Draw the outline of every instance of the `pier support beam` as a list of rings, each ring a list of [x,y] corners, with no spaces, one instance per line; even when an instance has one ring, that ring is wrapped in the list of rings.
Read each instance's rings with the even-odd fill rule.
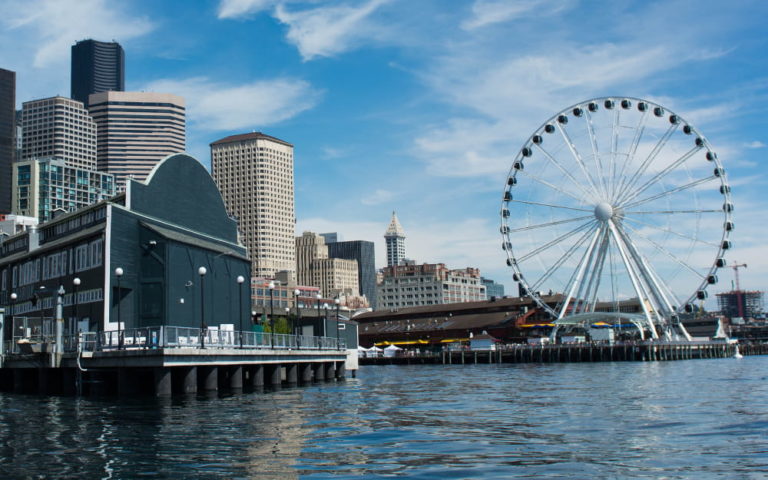
[[[275,387],[280,387],[282,383],[282,364],[273,364],[269,366],[269,382],[270,386]]]
[[[313,370],[311,363],[304,363],[299,366],[300,372],[300,379],[302,384],[307,384],[312,382]]]
[[[329,362],[325,364],[326,371],[325,376],[326,381],[330,381],[335,379],[335,375],[336,369],[335,362]]]
[[[325,368],[323,363],[315,363],[314,365],[313,363],[314,376],[314,380],[318,382],[326,380],[325,379]]]
[[[298,365],[294,363],[286,365],[286,382],[290,385],[298,385]]]
[[[198,389],[202,391],[218,391],[218,368],[211,366],[200,366],[198,369]]]
[[[77,394],[77,369],[71,368],[62,369],[62,394],[70,396]]]
[[[174,383],[174,390],[183,394],[192,394],[197,393],[198,385],[198,380],[197,367],[193,366],[191,367],[176,367],[173,371],[173,375],[175,376]]]
[[[337,380],[345,380],[346,372],[345,361],[340,361],[342,362],[337,362],[336,371],[336,376]]]
[[[242,365],[231,366],[229,373],[229,388],[233,390],[242,390],[243,386],[243,369]]]
[[[254,365],[250,367],[250,379],[249,377],[250,386],[257,389],[260,389],[264,387],[264,365]]]
[[[154,393],[156,397],[171,396],[172,392],[172,384],[171,369],[167,367],[157,367],[153,369],[154,383]]]

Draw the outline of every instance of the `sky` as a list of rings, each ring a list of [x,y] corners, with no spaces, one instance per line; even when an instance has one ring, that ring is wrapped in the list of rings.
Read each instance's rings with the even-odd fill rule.
[[[744,288],[766,290],[767,183],[768,32],[764,26],[768,5],[764,0],[729,2],[714,1],[442,0],[185,0],[112,2],[103,0],[0,0],[0,67],[17,71],[17,102],[70,93],[70,46],[85,38],[119,42],[126,50],[126,90],[173,93],[185,97],[187,105],[187,151],[209,167],[211,142],[232,134],[260,131],[295,144],[296,231],[339,232],[345,240],[375,241],[378,267],[386,263],[383,235],[395,210],[405,231],[407,256],[419,262],[443,262],[451,268],[479,267],[482,274],[506,285],[508,295],[516,292],[501,244],[499,212],[507,173],[522,145],[544,121],[573,104],[600,96],[630,96],[658,102],[696,126],[717,150],[733,185],[736,229],[727,259],[749,264],[740,274]],[[734,273],[726,269],[715,291],[728,289]]]

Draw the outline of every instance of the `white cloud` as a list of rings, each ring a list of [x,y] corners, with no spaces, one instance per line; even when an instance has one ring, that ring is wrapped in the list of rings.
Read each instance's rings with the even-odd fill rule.
[[[103,0],[45,0],[36,2],[8,0],[0,3],[0,9],[3,13],[0,21],[7,30],[3,37],[13,36],[14,43],[18,44],[20,38],[27,38],[34,46],[32,64],[36,69],[69,64],[69,47],[77,40],[88,38],[103,40],[114,39],[121,42],[146,34],[155,28],[149,18],[132,16],[124,12],[114,3]]]
[[[389,190],[381,189],[377,189],[371,194],[364,197],[361,201],[364,205],[377,205],[390,202],[394,198],[395,194]]]
[[[469,19],[462,23],[462,28],[466,30],[471,30],[494,24],[510,21],[533,14],[539,16],[557,13],[567,7],[568,2],[560,1],[553,2],[548,0],[520,0],[516,1],[502,0],[476,0],[472,7],[473,16]]]
[[[227,19],[243,17],[269,9],[274,6],[277,2],[276,0],[221,0],[218,10],[217,15],[219,19]]]
[[[370,36],[374,27],[371,23],[367,21],[369,16],[389,0],[371,0],[364,4],[325,6],[299,11],[288,11],[283,3],[279,3],[276,7],[274,15],[281,22],[289,26],[287,39],[297,47],[304,60],[310,60],[316,57],[330,57],[354,48],[357,43]]]
[[[766,144],[760,141],[755,140],[744,145],[745,148],[752,149],[758,149],[765,148]]]
[[[258,127],[279,123],[315,106],[320,99],[321,93],[304,80],[285,78],[258,81],[241,85],[229,85],[211,80],[203,76],[189,79],[166,79],[153,82],[145,88],[150,91],[170,92],[184,97],[187,103],[187,117],[190,122],[205,130],[233,130]]]

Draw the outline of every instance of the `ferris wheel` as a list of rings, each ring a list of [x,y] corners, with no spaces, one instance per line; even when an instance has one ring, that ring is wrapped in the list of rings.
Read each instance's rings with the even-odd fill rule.
[[[724,167],[704,136],[684,118],[653,102],[624,96],[586,100],[555,115],[533,132],[515,158],[505,183],[501,211],[501,232],[508,265],[513,271],[513,277],[542,309],[558,320],[554,324],[567,324],[569,319],[627,318],[639,328],[641,337],[690,338],[679,320],[680,313],[693,311],[697,302],[707,299],[707,286],[717,283],[717,269],[726,266],[725,251],[733,247],[729,237],[734,228],[732,213],[734,209]]]

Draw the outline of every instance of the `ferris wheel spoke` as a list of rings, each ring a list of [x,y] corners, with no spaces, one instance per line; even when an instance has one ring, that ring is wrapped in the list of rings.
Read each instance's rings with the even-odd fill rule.
[[[597,193],[601,192],[597,186],[587,168],[581,156],[577,150],[566,130],[562,127],[560,123],[556,123],[558,129],[572,155],[576,160],[579,165],[582,172],[592,188]]]
[[[714,180],[719,178],[713,175],[689,183],[660,193],[622,206],[624,209],[631,208],[662,198],[666,196],[681,192],[700,185]]]
[[[679,158],[674,162],[658,173],[644,184],[644,185],[635,190],[631,193],[627,190],[625,190],[625,194],[619,199],[619,203],[634,199],[640,194],[655,184],[670,172],[674,170],[690,158],[703,147],[699,146],[695,146]]]
[[[569,219],[561,220],[532,225],[527,226],[509,230],[509,233],[513,233],[542,228],[568,223],[587,220],[591,218],[594,218],[593,215],[588,215]]]
[[[589,228],[590,230],[594,229],[596,221],[593,221],[582,225],[566,233],[543,245],[517,259],[518,263],[522,263],[544,251],[545,251],[554,246],[582,231]]]
[[[585,270],[592,258],[597,240],[602,235],[602,224],[596,226],[594,233],[586,252],[568,283],[567,288],[567,294],[560,307],[558,318],[562,318],[567,310],[569,304],[578,286],[582,284],[582,280]]]
[[[513,199],[514,200],[510,200],[510,203],[519,203],[547,207],[562,209],[577,211],[586,212],[592,212],[592,210],[572,207],[561,205],[549,204],[538,202],[534,202],[521,200],[517,200]]]
[[[622,165],[621,171],[619,172],[618,177],[613,177],[613,185],[615,188],[611,193],[611,198],[615,199],[618,192],[621,188],[625,179],[625,174],[627,166],[633,163],[636,152],[645,130],[645,124],[647,120],[649,110],[646,110],[641,116],[637,127],[628,153]],[[619,186],[616,186],[617,178],[622,179]]]
[[[722,213],[722,209],[694,209],[692,210],[667,210],[645,211],[626,211],[625,214],[641,215],[656,214],[691,214],[714,213]]]
[[[530,173],[525,170],[519,170],[519,172],[536,182],[548,187],[579,202],[583,202],[583,198],[579,198],[576,196],[555,185],[540,178]]]
[[[550,278],[552,274],[556,271],[584,244],[591,234],[593,230],[588,230],[559,258],[550,266],[538,280],[531,285],[531,290],[536,291],[542,286],[544,282]]]
[[[675,255],[671,252],[655,241],[648,237],[629,225],[624,226],[630,230],[632,230],[633,234],[647,241],[655,247],[659,251],[666,255],[681,266],[702,279],[706,276],[697,271],[691,266],[686,262],[680,259]]]
[[[603,173],[603,168],[602,161],[599,154],[599,148],[597,143],[597,139],[591,114],[586,109],[586,122],[592,150],[592,154],[595,162],[598,178],[600,179],[604,192],[608,191],[605,181],[605,177]]]
[[[710,242],[677,232],[667,228],[663,228],[653,224],[636,219],[624,216],[624,221],[631,221],[654,229],[663,232],[675,235],[681,238],[689,240],[714,247],[719,249],[719,244],[717,243]]]
[[[539,145],[535,144],[538,149],[545,155],[550,162],[556,166],[564,176],[570,180],[575,187],[582,191],[584,195],[591,198],[594,195],[587,190],[586,190],[582,184],[582,182],[580,182],[575,178],[573,176],[568,169],[564,168],[549,152]]]
[[[658,141],[652,150],[638,168],[632,175],[628,181],[622,183],[617,196],[614,200],[614,203],[619,203],[615,199],[623,197],[625,192],[642,176],[666,144],[671,136],[677,128],[677,124],[671,124],[665,133]]]

